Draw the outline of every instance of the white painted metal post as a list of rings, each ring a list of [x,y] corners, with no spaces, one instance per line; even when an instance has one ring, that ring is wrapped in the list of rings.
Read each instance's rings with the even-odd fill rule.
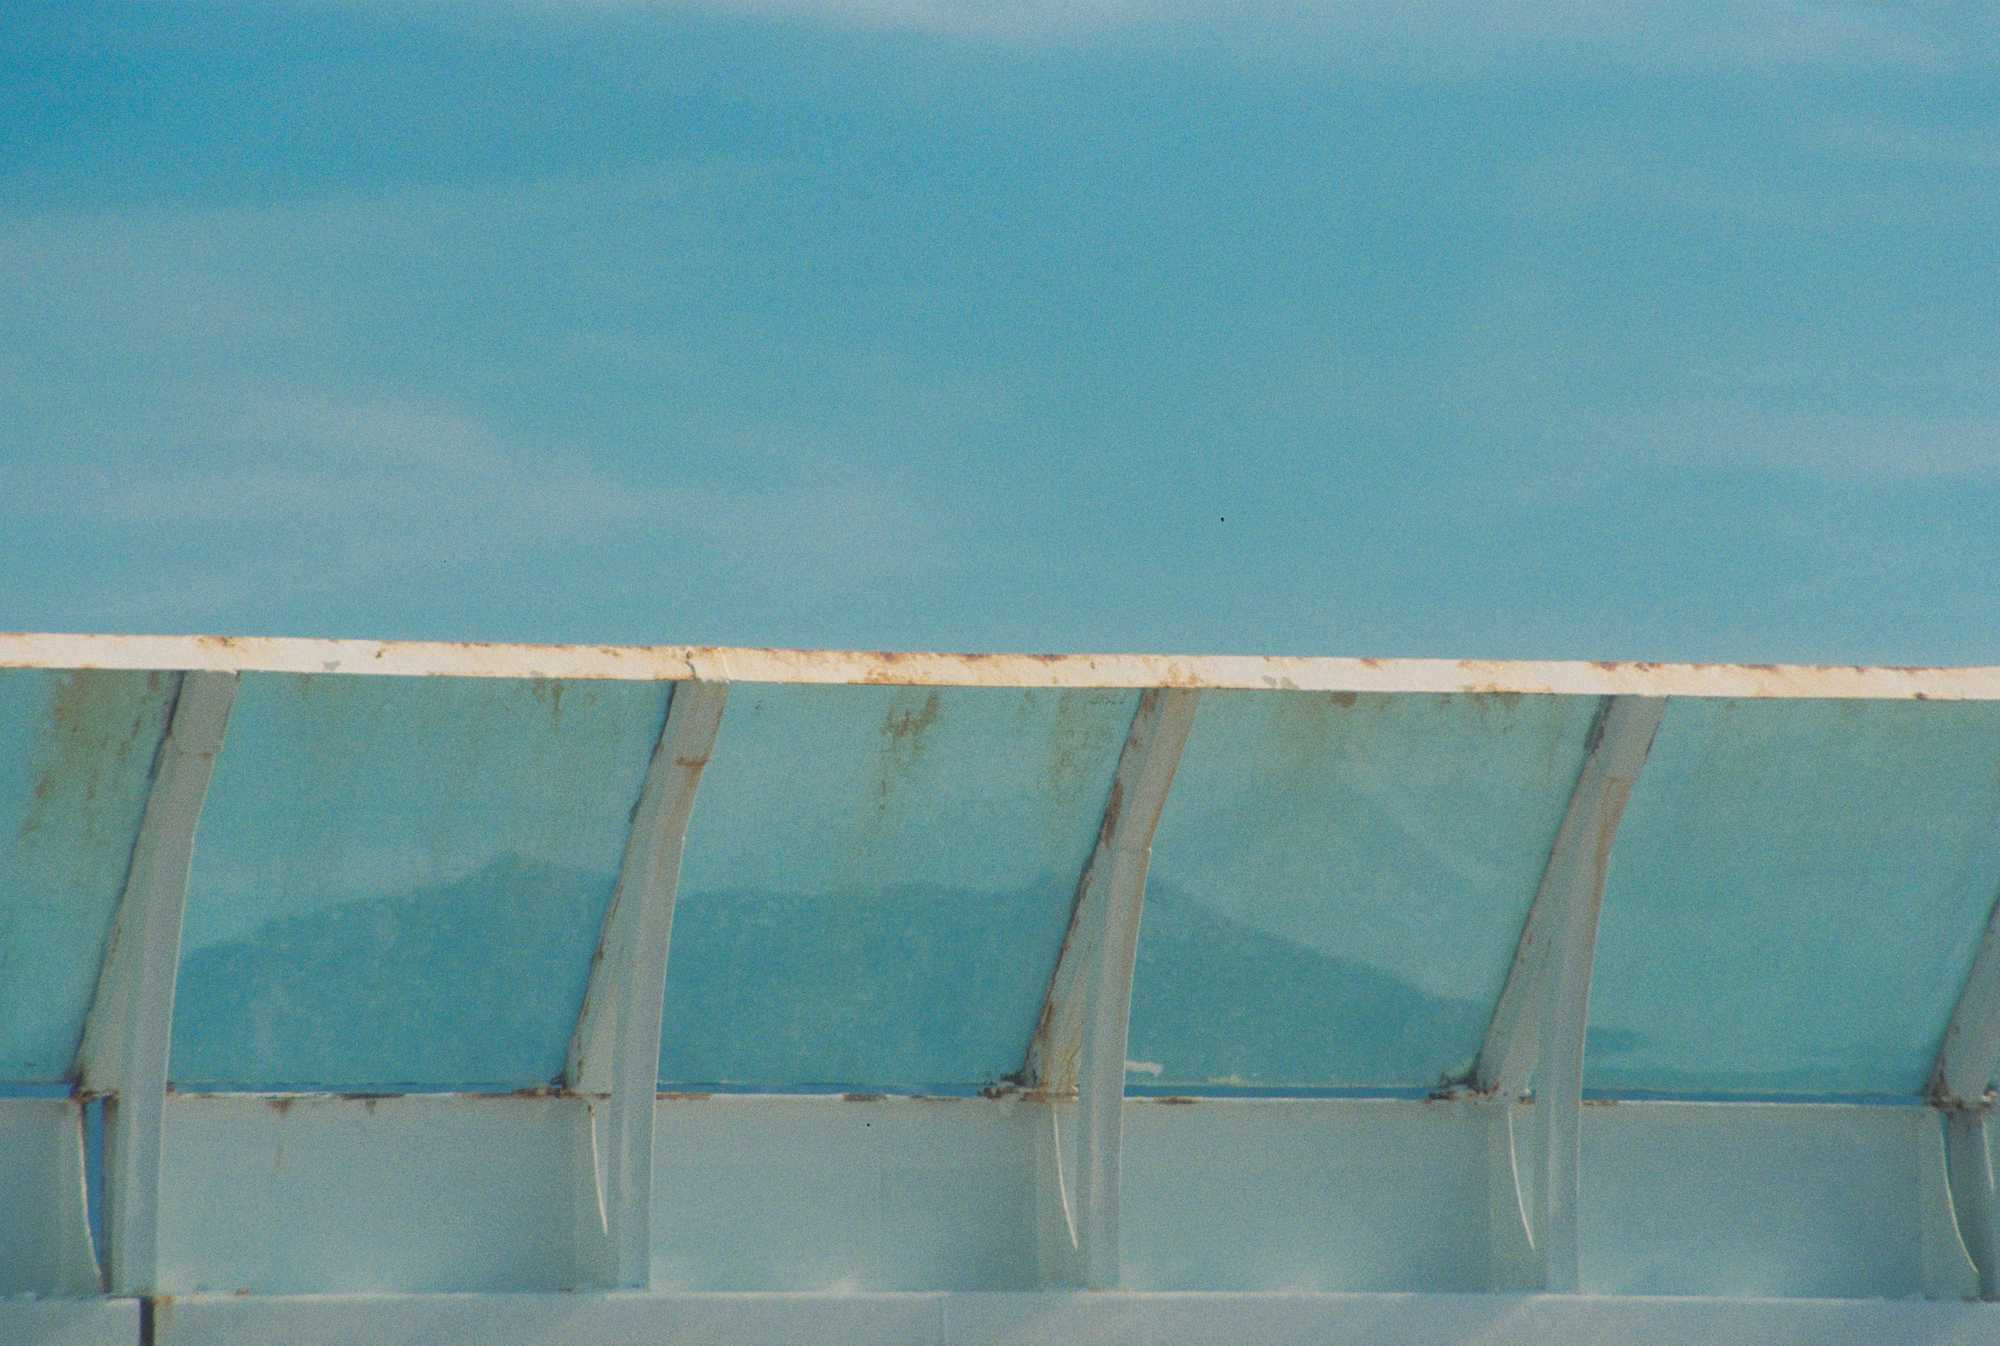
[[[1934,1067],[1932,1095],[1934,1101],[1949,1108],[1985,1105],[1990,1085],[2000,1070],[2000,905],[1995,905],[1969,975],[1957,1001]]]
[[[1996,1189],[1991,1140],[1993,1100],[1990,1087],[2000,1070],[2000,905],[1996,905],[1952,1014],[1932,1072],[1930,1100],[1944,1111],[1947,1177],[1953,1216],[1961,1243],[1977,1269],[1982,1299],[2000,1299],[2000,1194]]]
[[[1540,1044],[1541,990],[1550,953],[1558,941],[1563,900],[1551,893],[1547,868],[1541,886],[1530,909],[1507,980],[1488,1027],[1473,1074],[1474,1089],[1508,1100],[1526,1096]],[[1569,808],[1577,807],[1574,794]]]
[[[592,1113],[594,1168],[601,1221],[597,1277],[615,1288],[646,1288],[651,1266],[652,1153],[666,973],[682,854],[700,779],[713,750],[727,698],[727,683],[686,681],[674,686],[666,721],[651,760],[582,1011],[572,1038],[565,1080],[575,1093],[609,1096]]]
[[[1125,1065],[1133,978],[1152,840],[1193,722],[1198,692],[1159,688],[1145,691],[1124,745],[1096,845],[1080,880],[1072,920],[1029,1055],[1025,1077],[1047,1094],[1077,1093],[1078,1160],[1073,1181],[1059,1179],[1075,1240],[1076,1279],[1094,1289],[1116,1284],[1119,1252],[1118,1203]],[[1057,1145],[1055,1159],[1060,1176],[1064,1147]]]
[[[135,846],[110,945],[87,1021],[76,1068],[83,1091],[107,1094],[104,1227],[107,1243],[107,1287],[115,1295],[143,1295],[157,1291],[158,1225],[164,1117],[176,976],[194,842],[216,755],[222,746],[238,679],[233,673],[182,673],[169,728],[156,758],[153,782]]]
[[[1990,1109],[1948,1111],[1945,1115],[1946,1168],[1953,1215],[1960,1241],[1977,1270],[1980,1297],[1989,1301],[2000,1300],[2000,1185],[1996,1185]]]
[[[1477,1086],[1510,1101],[1535,1084],[1531,1198],[1521,1205],[1532,1214],[1530,1233],[1539,1256],[1543,1288],[1566,1293],[1578,1289],[1577,1195],[1583,1058],[1596,931],[1617,828],[1664,713],[1664,700],[1617,697],[1607,699],[1593,727],[1591,743],[1553,846],[1506,985],[1491,1022],[1474,1075]]]

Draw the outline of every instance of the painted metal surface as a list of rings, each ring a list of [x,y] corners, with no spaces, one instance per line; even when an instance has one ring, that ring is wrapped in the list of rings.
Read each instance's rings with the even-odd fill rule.
[[[1531,1288],[1526,1280],[1497,1284],[1490,1258],[1490,1232],[1496,1223],[1485,1197],[1493,1129],[1504,1128],[1504,1108],[1469,1101],[1230,1099],[1185,1104],[1132,1100],[1126,1107],[1121,1231],[1123,1287],[1146,1291],[1343,1291],[1457,1293]]]
[[[2000,1074],[2000,905],[1996,906],[1954,1007],[1934,1067],[1930,1087],[1934,1100],[1948,1107],[1982,1106],[1988,1102],[1994,1077]]]
[[[101,1205],[112,1289],[149,1293],[154,1342],[201,1340],[940,1340],[1651,1340],[1994,1340],[2000,1275],[1989,1085],[2000,1068],[1992,928],[2000,882],[2000,706],[2000,671],[415,646],[344,642],[0,636],[0,998],[0,1137],[0,1340],[139,1340],[138,1301],[99,1293],[91,1211]],[[82,1119],[92,1090],[115,1091],[101,1157]]]
[[[183,922],[195,836],[238,686],[235,674],[193,672],[180,675],[167,735],[161,745],[104,966],[77,1057],[76,1075],[85,1092],[110,1095],[105,1127],[106,1196],[102,1222],[108,1248],[103,1258],[107,1288],[117,1294],[146,1294],[156,1289],[163,1116]]]
[[[576,1203],[595,1186],[587,1160],[587,1107],[581,1099],[558,1096],[416,1094],[367,1098],[332,1096],[174,1094],[167,1096],[160,1234],[159,1282],[166,1293],[477,1292],[555,1291],[587,1283],[578,1253]]]
[[[1958,1238],[1977,1274],[1979,1296],[1989,1301],[2000,1300],[2000,1181],[1996,1181],[1995,1130],[1989,1110],[1953,1109],[1945,1118],[1947,1178]]]
[[[1471,1078],[1479,1092],[1509,1097],[1526,1096],[1550,1017],[1541,1012],[1552,961],[1567,952],[1562,948],[1565,918],[1576,911],[1580,902],[1589,904],[1592,944],[1612,849],[1625,804],[1664,714],[1664,702],[1604,703],[1592,728],[1591,743],[1515,952],[1514,963],[1493,1014]]]
[[[693,1291],[848,1293],[944,1289],[965,1292],[1016,1291],[1042,1285],[1037,1237],[1036,1146],[1048,1126],[1047,1107],[1023,1099],[717,1095],[711,1099],[663,1098],[656,1127],[653,1287]]]
[[[0,1098],[0,1304],[0,1309],[12,1297],[39,1293],[84,1297],[99,1292],[100,1278],[87,1216],[84,1135],[80,1104],[67,1098]]]
[[[1582,1288],[1596,1293],[1710,1295],[1727,1297],[1844,1295],[1862,1299],[1918,1297],[1948,1281],[1947,1298],[1963,1298],[1977,1287],[1926,1269],[1926,1260],[1941,1260],[1934,1184],[1943,1171],[1929,1168],[1940,1133],[1936,1113],[1918,1106],[1622,1104],[1585,1108],[1582,1167],[1592,1180],[1581,1191]]]
[[[568,1198],[592,1183],[577,1143],[587,1122],[584,1100],[555,1096],[263,1097],[171,1095],[162,1210],[162,1285],[168,1293],[441,1292],[558,1289],[580,1283]],[[661,1098],[655,1130],[652,1287],[659,1290],[821,1293],[924,1290],[1013,1291],[1047,1285],[1038,1248],[1037,1149],[1049,1106],[1020,1096],[998,1100],[720,1095]],[[1119,1278],[1125,1289],[1153,1290],[1466,1292],[1533,1289],[1533,1279],[1499,1263],[1490,1236],[1501,1218],[1486,1197],[1510,1106],[1473,1099],[1210,1099],[1189,1104],[1135,1098],[1124,1106]],[[1584,1292],[1902,1298],[1977,1293],[1976,1280],[1949,1275],[1938,1113],[1922,1106],[1624,1103],[1584,1107],[1580,1224]]]
[[[594,1259],[603,1283],[622,1288],[644,1287],[649,1273],[655,1104],[666,971],[682,853],[700,779],[712,752],[727,697],[727,686],[687,682],[676,687],[633,819],[633,829],[571,1047],[565,1082],[571,1090],[606,1097],[590,1116],[602,1255]]]
[[[157,1346],[264,1346],[277,1339],[295,1346],[432,1346],[439,1341],[477,1341],[492,1346],[628,1346],[635,1341],[697,1341],[717,1346],[767,1346],[772,1342],[812,1341],[820,1346],[1075,1346],[1156,1346],[1162,1342],[1226,1341],[1246,1346],[1377,1346],[1384,1342],[1461,1342],[1484,1346],[1545,1346],[1553,1341],[1625,1346],[1669,1342],[1684,1346],[1877,1346],[1916,1342],[1928,1346],[1990,1346],[2000,1309],[1976,1304],[1566,1296],[1303,1294],[929,1294],[549,1296],[392,1298],[368,1297],[267,1300],[206,1297],[172,1301],[157,1313]]]
[[[1649,699],[1609,698],[1593,726],[1591,746],[1544,873],[1536,904],[1554,907],[1549,948],[1538,969],[1539,999],[1537,1046],[1532,1064],[1535,1158],[1531,1230],[1541,1263],[1541,1289],[1572,1294],[1579,1288],[1578,1194],[1580,1183],[1581,1110],[1588,1009],[1597,931],[1615,841],[1624,809],[1660,726],[1664,702]]]
[[[0,1340],[46,1346],[138,1346],[142,1341],[141,1329],[142,1307],[139,1300],[127,1299],[77,1300],[72,1299],[12,1300],[0,1299]]]
[[[1122,1112],[1131,999],[1152,841],[1194,719],[1198,692],[1160,688],[1143,694],[1120,758],[1092,855],[1078,884],[1072,919],[1029,1052],[1023,1078],[1040,1092],[1078,1096],[1073,1119],[1074,1157],[1059,1135],[1063,1111],[1052,1111],[1052,1157],[1057,1167],[1056,1186],[1079,1284],[1101,1289],[1117,1283]]]
[[[1525,1127],[1512,1107],[1493,1139],[1505,1159],[1505,1171],[1488,1184],[1495,1195],[1494,1252],[1497,1282],[1518,1274],[1539,1289],[1573,1293],[1579,1286],[1578,1198],[1583,1064],[1596,933],[1615,839],[1626,802],[1661,722],[1664,702],[1607,697],[1593,724],[1588,750],[1515,951],[1514,961],[1471,1074],[1472,1089],[1507,1103],[1526,1094],[1533,1080],[1532,1124]]]
[[[1086,688],[1182,688],[1457,694],[1523,693],[1591,696],[2000,700],[2000,668],[1694,664],[1621,661],[1571,662],[1369,658],[1112,654],[996,654],[662,646],[639,647],[304,639],[267,637],[0,633],[0,670],[36,668],[170,670],[527,679],[750,682],[757,683]]]

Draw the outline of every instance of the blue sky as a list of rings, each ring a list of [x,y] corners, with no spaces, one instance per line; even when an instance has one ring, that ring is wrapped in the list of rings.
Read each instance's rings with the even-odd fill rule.
[[[2000,6],[1429,4],[745,0],[741,3],[15,4],[0,20],[0,628],[849,646],[2000,663]]]

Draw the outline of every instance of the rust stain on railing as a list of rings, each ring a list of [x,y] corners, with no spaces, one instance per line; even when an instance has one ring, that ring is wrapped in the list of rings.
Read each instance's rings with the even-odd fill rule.
[[[1669,663],[1642,660],[1573,662],[1321,657],[851,651],[758,648],[403,642],[238,636],[139,636],[0,632],[0,668],[101,668],[599,680],[714,681],[872,685],[1056,688],[1168,688],[1362,692],[1431,692],[1785,698],[2000,700],[2000,667],[1970,667]]]

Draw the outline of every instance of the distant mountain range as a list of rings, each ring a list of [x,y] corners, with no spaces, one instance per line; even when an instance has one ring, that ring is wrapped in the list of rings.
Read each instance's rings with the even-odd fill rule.
[[[559,1077],[614,877],[509,854],[452,883],[383,895],[324,899],[238,939],[186,951],[177,996],[173,1075],[180,1088],[527,1088]],[[683,894],[677,912],[667,1004],[663,1087],[827,1085],[869,1088],[982,1087],[1020,1069],[1068,918],[1071,883],[1053,878],[1042,889],[1004,893],[897,885],[855,896],[717,889]],[[1167,884],[1155,886],[1140,947],[1130,1057],[1162,1065],[1161,1082],[1429,1087],[1470,1066],[1492,1006],[1479,999],[1442,997],[1368,964],[1320,953],[1240,923]],[[1592,1032],[1593,1050],[1629,1051],[1637,1035]]]
[[[508,854],[456,882],[384,895],[317,899],[306,913],[272,920],[244,938],[185,951],[177,992],[171,1074],[181,1088],[213,1085],[353,1088],[532,1086],[559,1076],[615,877]]]

